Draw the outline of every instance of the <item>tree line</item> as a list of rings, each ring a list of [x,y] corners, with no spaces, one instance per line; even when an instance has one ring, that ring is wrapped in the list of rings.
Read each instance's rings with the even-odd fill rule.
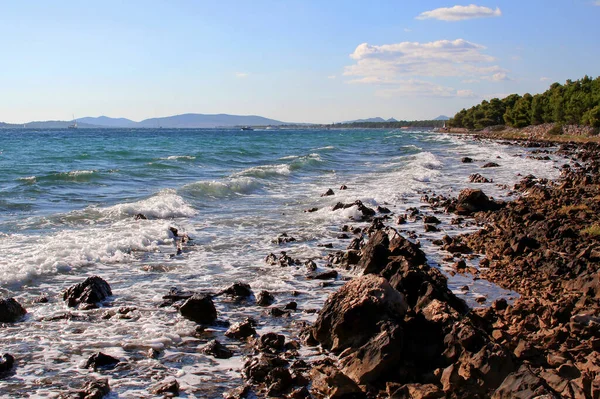
[[[587,75],[576,81],[567,80],[564,85],[557,83],[552,84],[548,90],[541,94],[532,95],[527,93],[522,96],[514,93],[502,99],[494,98],[489,101],[485,100],[473,107],[459,111],[455,116],[448,121],[448,126],[453,127],[472,129],[482,129],[486,127],[500,125],[507,125],[518,128],[546,123],[577,125],[586,125],[594,127],[600,127],[600,77],[593,79]]]
[[[339,128],[377,128],[396,129],[404,127],[417,127],[421,128],[438,127],[443,127],[445,120],[421,120],[419,121],[403,121],[369,122],[336,123],[328,126],[330,127]]]

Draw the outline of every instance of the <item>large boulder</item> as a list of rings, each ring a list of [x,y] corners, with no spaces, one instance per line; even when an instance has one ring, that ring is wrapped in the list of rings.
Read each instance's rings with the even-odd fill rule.
[[[67,301],[67,305],[70,307],[76,307],[82,304],[94,305],[112,295],[111,289],[108,283],[98,276],[92,276],[87,278],[84,282],[69,287],[63,294],[63,300]]]
[[[386,266],[389,253],[389,239],[387,233],[383,230],[377,230],[370,238],[368,242],[364,247],[362,252],[362,256],[357,266],[357,270],[362,270],[363,274],[378,273]]]
[[[359,348],[380,331],[380,323],[384,321],[393,321],[398,322],[402,320],[408,307],[403,295],[392,288],[388,281],[379,276],[369,274],[357,278],[347,283],[337,292],[331,295],[326,302],[313,328],[313,335],[322,346],[334,352],[340,352],[348,348]]]
[[[482,190],[476,189],[465,189],[460,192],[456,206],[456,213],[460,215],[469,215],[475,212],[493,210],[497,209],[501,206],[494,201],[490,200]]]
[[[351,379],[340,371],[335,366],[325,364],[312,368],[310,374],[312,382],[312,390],[331,399],[357,399],[366,397],[357,384]]]
[[[522,365],[518,371],[507,376],[506,378],[494,393],[491,399],[528,399],[540,397],[540,398],[557,399],[559,398],[542,378],[538,377],[527,365]]]
[[[14,298],[0,298],[0,322],[13,322],[17,321],[23,317],[27,312],[24,307],[17,302]]]
[[[215,322],[217,318],[217,312],[211,297],[208,295],[194,294],[193,296],[187,299],[179,309],[179,311],[184,317],[201,324],[211,324]]]

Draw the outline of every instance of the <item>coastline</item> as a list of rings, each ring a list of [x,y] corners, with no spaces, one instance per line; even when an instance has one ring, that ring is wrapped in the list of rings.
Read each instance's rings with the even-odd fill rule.
[[[517,128],[502,126],[495,126],[479,130],[470,130],[463,128],[448,128],[436,129],[437,132],[451,134],[472,136],[478,138],[486,138],[496,140],[504,140],[527,141],[531,140],[558,143],[567,143],[571,142],[580,143],[585,143],[589,142],[600,143],[600,136],[598,136],[597,130],[588,126],[570,125],[566,125],[562,127],[564,133],[556,134],[552,134],[551,131],[555,126],[555,124],[542,124],[544,125],[530,126],[523,128]]]
[[[227,397],[246,397],[249,390],[261,395],[266,395],[272,388],[271,395],[291,397],[306,397],[309,387],[314,397],[321,395],[336,397],[332,392],[322,393],[330,384],[329,375],[330,371],[350,385],[353,384],[339,374],[335,374],[335,370],[343,366],[338,361],[360,351],[366,345],[371,343],[368,348],[376,349],[377,345],[372,341],[372,337],[362,337],[368,341],[360,345],[356,344],[349,347],[349,351],[338,359],[338,355],[328,358],[319,357],[321,349],[310,345],[316,342],[310,338],[315,338],[315,331],[312,323],[301,323],[297,320],[286,321],[290,314],[297,314],[303,311],[308,315],[312,314],[317,309],[310,309],[303,305],[303,298],[301,293],[294,301],[297,305],[279,303],[273,306],[265,308],[256,307],[252,312],[262,325],[261,331],[262,335],[254,334],[249,334],[250,340],[242,339],[239,345],[243,353],[249,355],[248,361],[244,367],[246,377],[252,387],[244,388],[237,393],[231,391]],[[385,268],[390,257],[404,257],[406,261],[410,262],[408,272],[419,271],[419,281],[423,284],[434,287],[433,293],[439,297],[425,297],[428,301],[422,301],[418,311],[414,311],[416,302],[408,301],[408,314],[417,318],[424,317],[428,323],[435,323],[427,326],[439,332],[432,339],[438,340],[440,331],[451,330],[461,328],[463,332],[473,328],[476,332],[477,340],[483,339],[486,343],[486,348],[497,341],[489,339],[490,335],[478,315],[479,310],[471,312],[475,316],[469,316],[466,320],[465,309],[460,303],[454,299],[452,292],[448,293],[448,288],[444,286],[444,277],[435,272],[436,268],[427,267],[431,260],[427,259],[425,265],[419,248],[411,245],[405,240],[390,238],[387,247],[388,253],[384,263],[381,259],[369,261],[370,255],[377,255],[381,249],[385,253],[385,246],[375,247],[376,240],[369,239],[364,246],[364,241],[368,236],[375,237],[388,225],[395,222],[399,222],[402,217],[408,220],[405,231],[401,231],[401,236],[410,238],[411,242],[419,239],[418,235],[410,232],[415,223],[424,223],[435,226],[436,222],[430,217],[448,218],[444,223],[450,223],[450,215],[443,212],[448,205],[452,205],[455,200],[448,198],[442,198],[432,193],[428,193],[427,208],[407,210],[405,214],[395,214],[390,219],[384,208],[375,210],[377,219],[373,219],[369,222],[359,224],[361,233],[353,237],[361,236],[364,240],[350,241],[352,235],[349,225],[344,233],[343,225],[339,234],[347,234],[349,240],[340,242],[358,248],[338,252],[334,249],[330,254],[326,267],[318,269],[319,273],[313,274],[314,281],[322,281],[322,287],[329,286],[336,281],[343,282],[348,276],[346,269],[352,269],[353,273],[359,275],[363,272],[362,267]],[[371,396],[383,391],[389,390],[389,396],[396,397],[403,397],[404,393],[410,391],[414,397],[416,390],[424,389],[433,392],[443,392],[444,384],[440,384],[442,378],[434,373],[439,367],[434,370],[428,370],[423,375],[415,376],[407,384],[391,385],[389,389],[379,381],[375,379],[365,384],[358,384],[358,390],[353,393],[359,397],[366,394]],[[440,233],[442,250],[456,255],[451,257],[458,274],[469,270],[476,272],[469,266],[464,270],[462,262],[469,262],[476,259],[473,254],[461,254],[461,242],[457,239],[446,243]],[[382,321],[388,326],[392,327],[396,324],[406,328],[407,335],[403,336],[404,341],[419,338],[411,335],[410,331],[417,335],[423,325],[411,330],[415,326],[405,325],[406,320],[399,320],[392,318],[387,320],[379,320],[375,325]],[[239,301],[246,301],[253,305],[252,297],[244,299],[238,295],[239,291],[233,290],[232,299],[223,301],[220,297],[215,297],[215,303],[221,306],[225,303],[232,308],[239,306]],[[209,343],[208,339],[221,336],[226,327],[209,327],[209,334],[199,330],[197,336],[204,342]],[[467,395],[476,392],[475,387],[461,387],[461,391],[451,385],[447,394],[462,394]],[[384,371],[395,368],[389,363],[382,365],[378,363],[373,370]],[[393,275],[398,275],[398,270],[388,270],[385,279],[391,282]],[[280,331],[281,325],[285,325],[284,330],[289,330],[286,337],[273,331]],[[312,265],[308,261],[306,265],[295,265],[300,269],[306,268],[309,273]],[[308,329],[298,337],[298,328],[301,324]],[[279,381],[288,381],[288,385],[272,387]],[[396,337],[393,328],[387,331],[391,339]],[[117,313],[111,317],[126,317],[127,313]],[[473,219],[468,219],[464,225],[474,226]],[[403,292],[392,288],[404,294],[405,298],[410,298],[411,294],[407,291]],[[449,371],[448,382],[455,378],[454,373]],[[322,370],[320,374],[311,374],[310,369]],[[238,348],[238,345],[225,341],[229,347]],[[364,320],[360,327],[369,325],[369,320]],[[257,302],[262,295],[255,292]],[[503,352],[504,359],[512,357]],[[288,370],[291,380],[285,372],[280,369]],[[360,277],[356,277],[351,281],[360,281]],[[463,343],[459,342],[455,344],[462,348]],[[454,354],[448,359],[457,360]],[[362,255],[358,256],[357,250],[362,250]],[[484,398],[486,393],[476,393]],[[277,264],[265,267],[281,267]],[[390,381],[399,379],[395,375]],[[334,272],[342,277],[335,278]],[[393,230],[386,230],[393,236]],[[385,270],[381,270],[376,274],[382,274]],[[302,365],[303,360],[309,367]],[[403,259],[394,259],[401,263]],[[285,241],[282,249],[286,249]],[[174,305],[182,305],[181,301]],[[320,273],[330,273],[324,276]],[[405,307],[400,303],[400,309]],[[499,305],[493,305],[495,310]],[[320,314],[327,314],[325,310]],[[439,370],[442,375],[444,370]],[[490,389],[488,384],[485,389]],[[392,248],[392,240],[395,246]],[[420,387],[416,385],[428,385]],[[386,287],[384,282],[379,281]],[[354,376],[361,382],[360,378]],[[285,261],[290,262],[286,257]],[[472,355],[469,361],[473,360]],[[323,381],[319,386],[319,381]],[[340,386],[344,385],[335,383]]]

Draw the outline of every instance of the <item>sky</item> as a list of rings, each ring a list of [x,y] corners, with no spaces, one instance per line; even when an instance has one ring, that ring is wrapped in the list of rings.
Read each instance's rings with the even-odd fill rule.
[[[21,123],[37,120],[67,120],[87,116],[124,117],[135,120],[186,113],[258,115],[288,122],[328,123],[376,116],[401,120],[432,119],[441,114],[450,116],[487,98],[545,91],[551,83],[600,75],[600,0],[522,0],[458,2],[454,1],[380,0],[363,1],[339,0],[258,0],[216,1],[188,0],[16,1],[0,0],[0,122]]]

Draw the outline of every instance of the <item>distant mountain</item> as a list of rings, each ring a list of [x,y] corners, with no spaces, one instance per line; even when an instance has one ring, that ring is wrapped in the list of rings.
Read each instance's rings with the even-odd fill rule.
[[[105,116],[93,117],[85,117],[77,119],[77,124],[79,128],[205,128],[226,127],[249,126],[277,126],[289,124],[289,123],[279,121],[255,115],[248,115],[244,116],[240,115],[216,114],[190,114],[192,113],[165,117],[147,119],[137,122],[124,118],[113,118]],[[72,121],[34,121],[26,123],[26,128],[66,128],[74,122]],[[5,126],[0,122],[0,127],[10,127],[8,124]],[[22,125],[9,125],[19,127]]]
[[[433,120],[440,120],[445,121],[450,119],[450,117],[443,115],[441,115],[437,117]]]
[[[393,118],[387,119],[387,120],[383,118],[379,117],[374,117],[376,118],[361,119],[349,121],[341,122],[345,124],[350,123],[372,123],[391,122],[397,122],[397,120]]]
[[[246,126],[284,125],[288,123],[254,115],[240,116],[242,115],[214,114],[183,114],[173,116],[147,119],[137,123],[134,127],[149,128],[154,128],[158,127],[169,128],[208,128],[223,127]]]
[[[78,125],[83,124],[87,124],[96,126],[107,127],[134,127],[137,123],[137,122],[124,118],[113,118],[105,116],[101,116],[97,117],[86,117],[77,119]]]

